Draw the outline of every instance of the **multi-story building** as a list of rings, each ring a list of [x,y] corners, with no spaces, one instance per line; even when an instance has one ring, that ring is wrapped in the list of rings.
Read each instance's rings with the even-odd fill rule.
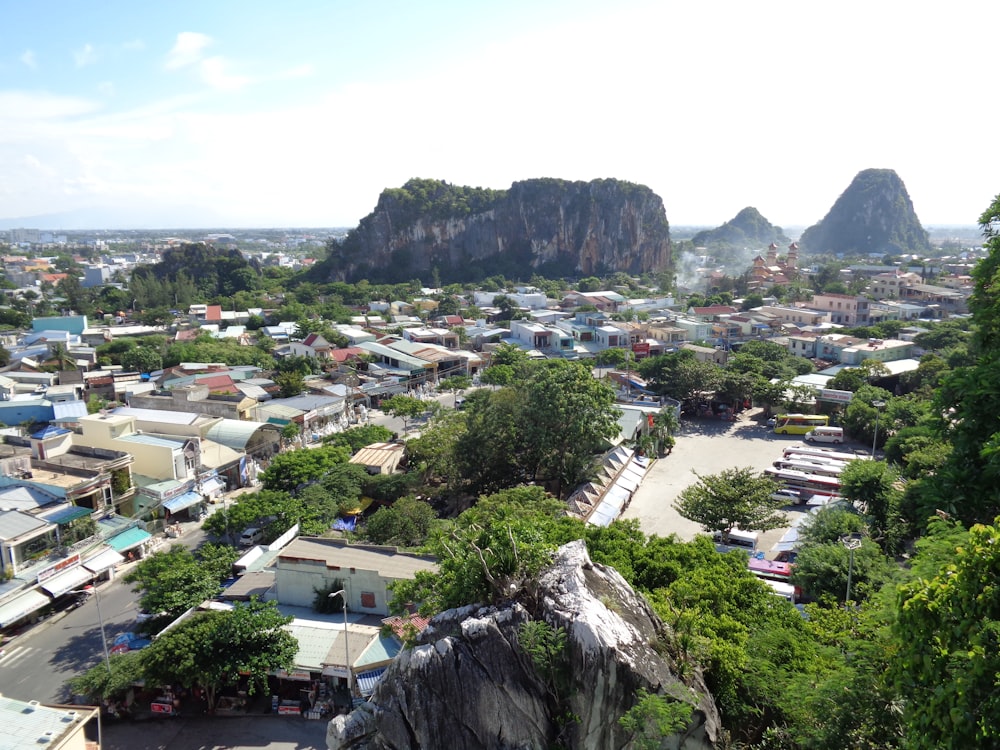
[[[869,325],[869,300],[866,296],[834,293],[814,295],[809,305],[813,309],[828,314],[831,323],[852,327]]]

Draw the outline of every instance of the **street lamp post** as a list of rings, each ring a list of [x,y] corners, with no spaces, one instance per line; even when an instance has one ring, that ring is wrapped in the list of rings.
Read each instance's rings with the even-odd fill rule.
[[[81,590],[75,591],[72,593],[94,593],[101,635],[101,639],[108,673],[111,674],[110,653],[108,649],[105,627],[101,609],[99,587],[95,584],[91,584]]]
[[[841,542],[849,551],[849,566],[845,602],[845,607],[850,600],[850,596],[852,580],[854,557],[855,550],[859,549],[862,543],[862,535],[855,533],[841,537]]]
[[[348,622],[347,618],[348,604],[346,596],[346,592],[343,588],[339,590],[331,593],[327,597],[332,599],[339,595],[343,598],[344,629],[345,664],[347,675],[347,686],[349,695],[353,698],[352,685],[352,672],[350,660],[347,626]]]
[[[876,447],[878,431],[879,419],[881,409],[885,406],[885,402],[876,400],[871,404],[876,410],[876,420],[872,446],[871,457],[874,458]]]

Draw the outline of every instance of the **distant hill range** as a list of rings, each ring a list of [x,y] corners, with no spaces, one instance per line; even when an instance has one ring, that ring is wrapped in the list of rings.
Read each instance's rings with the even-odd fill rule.
[[[904,184],[892,169],[868,169],[859,173],[822,220],[804,231],[799,241],[801,249],[812,253],[879,254],[925,253],[931,250],[928,234],[919,222]]]
[[[455,186],[439,180],[412,179],[400,188],[383,190],[376,207],[341,243],[331,242],[329,256],[311,272],[317,280],[401,282],[419,278],[429,282],[433,273],[443,282],[476,280],[497,274],[524,280],[534,273],[550,276],[590,276],[616,272],[639,273],[663,270],[670,265],[671,245],[668,223],[662,199],[645,186],[608,178],[586,182],[544,178],[515,182],[507,191]]]
[[[767,247],[773,243],[783,247],[788,245],[791,241],[781,228],[770,223],[756,208],[748,207],[740,211],[733,219],[714,229],[699,232],[693,236],[692,241],[697,247],[719,247],[752,248]]]
[[[29,228],[52,232],[90,230],[196,228],[215,228],[227,226],[215,212],[200,206],[159,206],[151,205],[140,208],[114,207],[107,206],[83,208],[56,213],[0,219],[0,230],[20,228]],[[183,216],[183,223],[178,219]]]

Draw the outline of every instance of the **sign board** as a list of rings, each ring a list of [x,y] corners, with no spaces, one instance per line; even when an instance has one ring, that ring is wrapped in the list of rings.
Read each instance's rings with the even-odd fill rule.
[[[41,583],[81,563],[81,558],[79,552],[60,561],[57,563],[40,571],[37,576],[37,582]]]
[[[819,400],[840,403],[850,403],[854,395],[852,391],[847,391],[828,389],[819,389]]]
[[[650,352],[650,344],[647,342],[638,342],[633,344],[632,345],[632,352],[639,358],[644,358],[649,356]]]

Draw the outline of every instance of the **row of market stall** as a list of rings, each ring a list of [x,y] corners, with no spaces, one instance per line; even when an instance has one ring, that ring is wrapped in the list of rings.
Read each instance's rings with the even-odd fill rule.
[[[100,547],[81,553],[72,554],[52,564],[31,571],[31,577],[19,576],[0,584],[0,633],[9,634],[68,603],[68,598],[77,594],[86,586],[112,579],[115,568],[138,554],[151,539],[151,534],[133,524],[113,535]]]

